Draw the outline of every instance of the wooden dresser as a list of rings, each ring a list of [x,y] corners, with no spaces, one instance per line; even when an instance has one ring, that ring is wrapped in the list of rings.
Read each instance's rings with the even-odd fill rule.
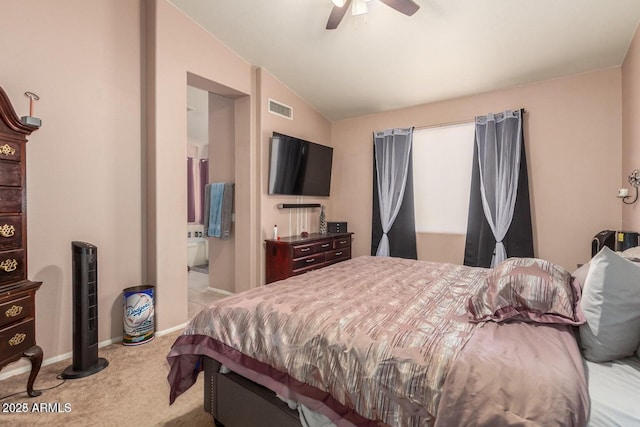
[[[40,395],[39,391],[33,391],[33,385],[40,368],[43,357],[42,349],[36,345],[35,334],[35,294],[42,283],[27,280],[27,235],[26,212],[26,149],[27,136],[39,127],[23,124],[17,116],[5,92],[0,87],[0,370],[10,363],[18,360],[23,357],[28,357],[31,362],[31,371],[27,384],[27,392],[32,397]]]
[[[285,237],[278,240],[266,240],[266,284],[270,283],[346,260],[351,259],[351,242],[353,233],[348,233],[312,234],[305,238],[298,236]]]

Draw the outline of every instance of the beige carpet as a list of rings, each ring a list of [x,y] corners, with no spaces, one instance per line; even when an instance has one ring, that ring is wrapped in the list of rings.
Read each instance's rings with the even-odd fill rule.
[[[0,397],[17,392],[22,393],[0,401],[0,425],[15,426],[165,426],[213,426],[213,418],[203,410],[203,381],[201,373],[197,383],[184,394],[179,397],[173,405],[169,406],[168,364],[166,358],[171,346],[180,332],[174,332],[138,346],[126,346],[114,344],[99,350],[99,357],[107,358],[109,365],[104,370],[84,378],[68,380],[59,387],[44,391],[40,397],[30,398],[26,393],[27,372],[0,381]],[[64,381],[56,378],[72,361],[68,360],[42,367],[33,388],[40,390],[54,386]],[[46,403],[51,408],[58,404],[62,412],[68,407],[68,412],[49,413],[33,412],[35,403]],[[27,408],[28,413],[6,413],[16,409],[16,405]]]

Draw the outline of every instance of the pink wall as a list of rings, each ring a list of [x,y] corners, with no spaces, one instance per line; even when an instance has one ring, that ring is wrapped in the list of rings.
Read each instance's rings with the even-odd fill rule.
[[[321,144],[331,146],[331,123],[299,97],[264,69],[258,69],[258,75],[259,121],[260,160],[259,167],[261,206],[261,240],[273,237],[273,225],[277,224],[281,236],[300,234],[302,224],[306,224],[308,232],[318,232],[319,222],[319,209],[278,209],[277,205],[281,203],[319,203],[327,206],[327,216],[331,219],[331,198],[316,198],[310,197],[298,198],[294,196],[278,196],[268,195],[268,181],[270,142],[270,137],[274,131],[297,137]],[[293,121],[268,112],[268,101],[269,97],[293,108]],[[261,254],[260,283],[264,283],[264,250]],[[332,182],[332,196],[334,187],[339,185],[334,176]]]
[[[208,149],[210,153],[209,158],[209,174],[210,182],[235,182],[235,111],[234,100],[226,97],[209,94],[209,122],[210,128]],[[209,239],[209,286],[231,292],[235,292],[235,269],[229,267],[235,265],[235,251],[236,227],[231,226],[230,238],[225,240],[215,239]]]
[[[171,329],[187,321],[186,272],[186,256],[186,185],[181,185],[185,177],[187,72],[200,77],[200,84],[234,99],[236,203],[237,222],[235,254],[245,258],[235,268],[236,290],[260,285],[264,280],[263,239],[270,236],[273,223],[288,222],[288,216],[274,207],[290,199],[266,195],[269,137],[274,130],[335,147],[332,198],[313,200],[328,205],[328,219],[347,220],[355,233],[354,256],[369,253],[371,206],[371,131],[395,126],[426,125],[471,119],[474,115],[509,108],[525,107],[529,111],[527,129],[538,253],[569,267],[588,258],[590,237],[599,229],[620,227],[623,208],[613,195],[630,168],[638,166],[638,89],[638,38],[637,34],[623,69],[613,69],[471,97],[331,123],[266,71],[254,69],[164,0],[95,0],[89,3],[75,0],[4,0],[0,33],[6,59],[0,68],[0,83],[12,100],[19,115],[27,114],[26,90],[36,92],[41,98],[34,111],[44,125],[30,137],[27,147],[29,278],[45,282],[37,295],[37,340],[48,362],[71,352],[71,240],[84,240],[98,245],[100,342],[122,335],[122,288],[147,282],[157,286],[157,331]],[[265,112],[269,96],[295,108],[293,122]],[[637,215],[625,210],[625,224],[638,230]],[[622,147],[621,104],[625,115],[625,141]],[[312,212],[308,224],[317,228],[317,212]],[[27,365],[20,361],[1,373]],[[620,158],[634,158],[621,168]]]
[[[640,169],[640,29],[637,30],[622,67],[622,113],[623,117],[622,140],[622,155],[621,188],[630,188],[630,194],[634,194],[628,182],[628,175],[634,169]],[[632,205],[622,204],[622,229],[627,230],[640,231],[640,202]]]
[[[27,145],[28,261],[30,279],[44,282],[36,296],[36,337],[46,360],[72,351],[72,310],[71,241],[84,240],[98,247],[99,341],[122,335],[122,288],[142,283],[142,138],[140,2],[125,0],[105,0],[85,2],[75,0],[41,1],[6,0],[2,2],[0,33],[3,57],[0,69],[0,83],[11,99],[18,115],[28,115],[28,104],[23,92],[32,90],[42,98],[35,106],[35,115],[42,119],[42,127],[32,134]],[[5,369],[4,374],[13,368],[27,365],[22,360]]]
[[[250,97],[253,83],[252,67],[165,0],[152,0],[147,2],[146,24],[147,50],[147,91],[148,161],[147,222],[148,280],[157,287],[156,324],[161,331],[187,322],[187,280],[186,235],[186,166],[184,161],[187,144],[187,80],[196,87],[233,98]],[[237,174],[235,178],[236,231],[247,232],[258,227],[250,219],[250,212],[256,208],[248,190],[252,185],[248,176]],[[244,286],[251,287],[250,272],[255,270],[257,252],[251,250],[249,237],[236,233],[235,250],[241,252],[247,262],[240,270],[231,264],[227,266]],[[234,171],[252,170],[256,155],[235,156]],[[235,116],[240,127],[251,127],[250,111],[245,110]],[[244,145],[253,146],[250,139],[235,140],[237,150]],[[250,135],[249,131],[234,134]]]
[[[621,133],[621,71],[616,68],[504,90],[340,121],[333,124],[332,137],[337,160],[333,179],[339,183],[332,199],[334,214],[348,220],[350,230],[355,231],[354,255],[370,254],[372,187],[372,131],[393,127],[424,126],[472,120],[474,116],[507,109],[526,108],[525,133],[528,161],[536,255],[558,263],[570,270],[590,258],[591,237],[599,230],[620,227],[621,207],[615,196],[620,179]],[[459,258],[459,243],[456,238],[451,247],[443,247],[442,252],[450,251],[450,258]]]

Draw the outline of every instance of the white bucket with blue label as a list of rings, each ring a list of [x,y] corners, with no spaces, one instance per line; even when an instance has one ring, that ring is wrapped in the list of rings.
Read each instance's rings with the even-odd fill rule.
[[[123,326],[123,345],[140,345],[153,339],[155,332],[154,309],[154,286],[145,285],[141,286],[130,287],[123,290],[123,305],[124,309]]]

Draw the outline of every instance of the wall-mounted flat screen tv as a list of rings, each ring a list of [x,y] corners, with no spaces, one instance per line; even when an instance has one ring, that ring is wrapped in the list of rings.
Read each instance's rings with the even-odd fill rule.
[[[268,193],[272,195],[292,195],[329,197],[330,190],[333,148],[275,132],[273,132],[271,144]]]

